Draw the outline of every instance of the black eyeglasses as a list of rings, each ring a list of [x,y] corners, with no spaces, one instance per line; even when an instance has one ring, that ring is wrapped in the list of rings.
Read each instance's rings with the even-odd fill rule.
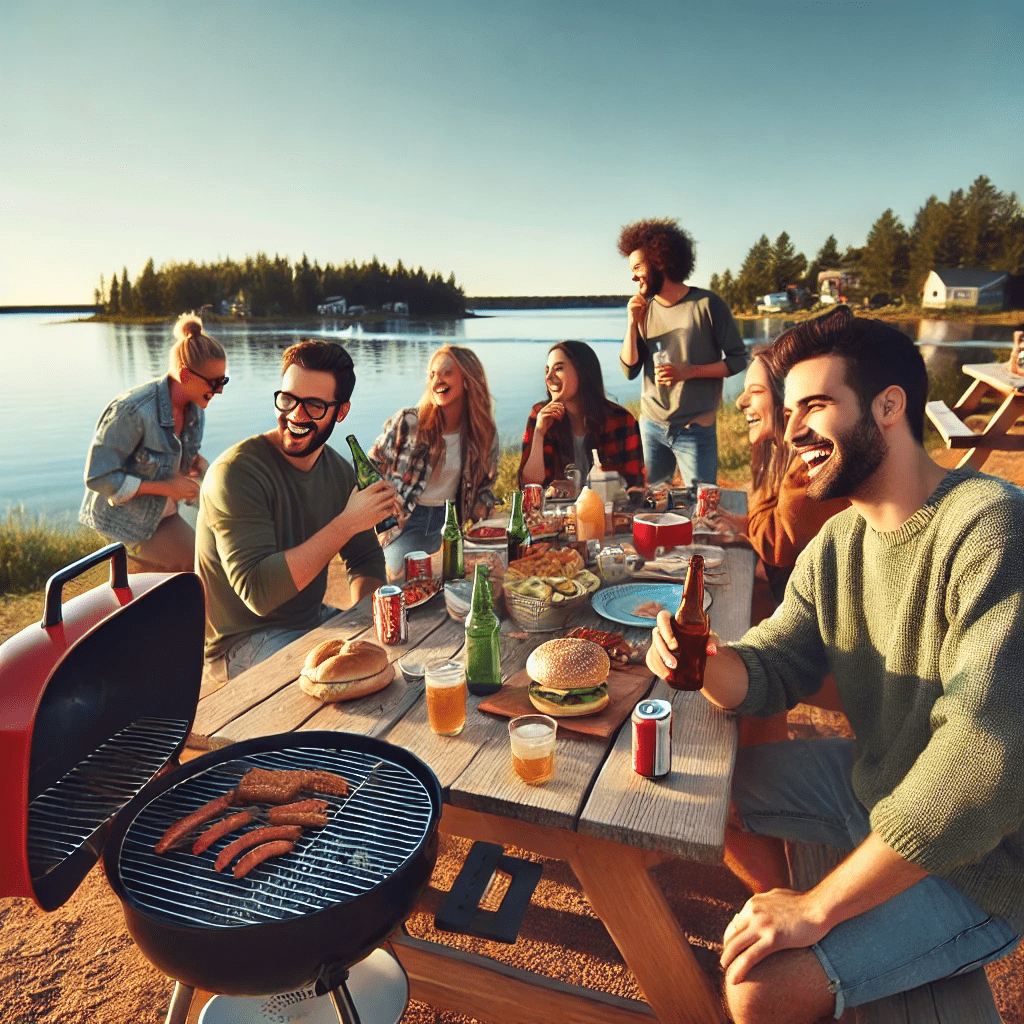
[[[275,391],[274,397],[275,406],[277,410],[285,413],[293,411],[297,406],[301,405],[305,413],[310,419],[318,421],[324,418],[329,408],[342,405],[341,401],[326,402],[318,398],[300,398],[286,391]]]
[[[215,378],[209,378],[189,368],[193,374],[206,382],[214,392],[221,391],[228,383],[230,378],[227,376],[223,376]]]

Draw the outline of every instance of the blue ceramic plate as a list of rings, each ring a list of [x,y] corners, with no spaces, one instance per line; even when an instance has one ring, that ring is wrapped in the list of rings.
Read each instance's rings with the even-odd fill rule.
[[[601,615],[617,623],[629,626],[653,627],[656,618],[635,615],[632,610],[647,601],[656,601],[672,614],[677,609],[683,593],[683,584],[663,583],[627,583],[600,590],[591,596],[592,607]],[[706,588],[704,596],[704,606],[707,610],[711,604],[711,594]]]

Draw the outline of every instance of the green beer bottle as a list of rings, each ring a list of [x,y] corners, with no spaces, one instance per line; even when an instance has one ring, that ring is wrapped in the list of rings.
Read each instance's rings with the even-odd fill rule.
[[[524,555],[524,548],[528,547],[532,541],[530,533],[525,520],[523,509],[523,490],[515,490],[512,495],[512,506],[509,523],[506,531],[508,546],[508,559],[510,563]]]
[[[357,487],[361,490],[382,479],[382,475],[362,449],[354,435],[347,435],[346,440],[350,448],[357,477]],[[395,515],[390,515],[375,526],[375,532],[379,534],[398,526],[398,521]]]
[[[499,640],[500,623],[494,611],[493,591],[489,579],[489,566],[479,562],[475,569],[471,608],[466,621],[465,661],[467,686],[470,693],[479,696],[486,696],[497,692],[501,687]]]
[[[464,547],[462,534],[453,500],[448,499],[446,503],[446,518],[442,533],[443,548],[442,553],[442,578],[443,582],[465,578],[463,553]]]

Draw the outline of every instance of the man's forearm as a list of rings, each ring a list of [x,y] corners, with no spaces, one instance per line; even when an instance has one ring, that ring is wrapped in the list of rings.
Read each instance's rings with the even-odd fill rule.
[[[724,378],[729,376],[728,366],[723,359],[715,362],[707,364],[689,364],[690,377],[697,378]]]
[[[638,335],[638,327],[634,324],[628,324],[620,352],[620,359],[623,364],[630,367],[635,366],[639,359],[638,345],[637,341]]]
[[[719,645],[717,654],[708,657],[705,672],[702,693],[711,703],[728,710],[737,707],[746,697],[749,686],[749,676],[745,662],[729,646]]]
[[[372,577],[362,576],[358,576],[350,579],[349,591],[353,604],[357,603],[370,595],[384,585],[384,581]]]
[[[890,847],[875,833],[871,833],[861,844],[808,894],[821,916],[821,921],[829,931],[841,922],[862,914],[904,891],[928,875],[927,871],[904,858]]]
[[[351,538],[351,534],[337,517],[302,543],[284,552],[285,560],[297,590],[302,591],[313,582],[327,564]]]

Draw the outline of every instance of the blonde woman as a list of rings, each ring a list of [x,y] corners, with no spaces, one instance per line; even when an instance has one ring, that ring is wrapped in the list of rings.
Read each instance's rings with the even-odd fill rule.
[[[428,367],[427,386],[418,406],[399,410],[384,426],[368,455],[395,487],[400,508],[399,526],[381,537],[389,578],[396,578],[403,572],[405,554],[417,550],[432,552],[440,547],[446,500],[454,499],[460,522],[488,517],[495,503],[492,487],[497,475],[499,443],[486,376],[479,358],[467,347],[444,345],[435,352]]]
[[[204,424],[204,409],[228,382],[225,351],[219,343],[204,333],[201,319],[194,313],[183,314],[176,322],[167,375],[135,387],[114,399],[99,418],[86,461],[85,476],[86,491],[79,515],[80,521],[108,538],[124,542],[137,565],[144,570],[191,571],[194,564],[195,533],[178,512],[178,502],[198,499],[200,480],[209,463],[199,454]]]

